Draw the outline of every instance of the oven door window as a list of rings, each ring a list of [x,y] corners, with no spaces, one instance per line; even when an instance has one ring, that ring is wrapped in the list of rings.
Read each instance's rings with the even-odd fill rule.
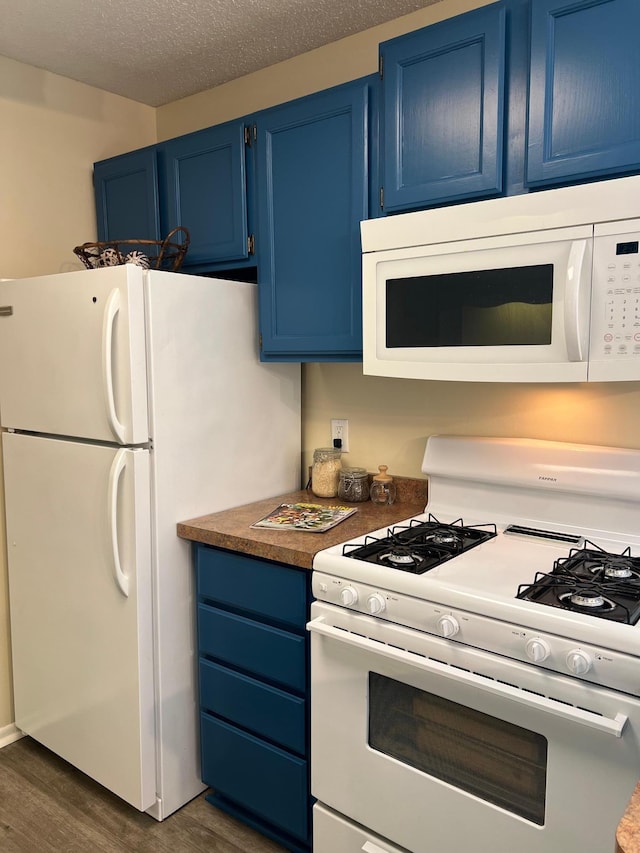
[[[547,758],[547,741],[542,735],[370,671],[369,676],[369,746],[412,767],[540,825],[544,825]]]
[[[387,348],[426,347],[509,346],[549,346],[552,340],[553,264],[546,264],[504,269],[493,269],[389,279],[386,283],[386,344]]]

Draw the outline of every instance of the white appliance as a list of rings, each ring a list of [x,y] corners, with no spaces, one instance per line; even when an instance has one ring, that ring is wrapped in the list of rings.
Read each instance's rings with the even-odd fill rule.
[[[313,562],[311,622],[311,789],[319,802],[314,819],[314,853],[402,851],[433,853],[481,849],[499,853],[594,853],[614,848],[616,828],[640,775],[640,451],[539,441],[437,436],[429,438],[422,468],[429,476],[429,500],[425,513],[395,526],[319,552]]]
[[[176,536],[177,521],[279,494],[300,486],[300,366],[260,363],[257,356],[256,289],[254,285],[125,266],[0,283],[0,419],[2,430],[16,726],[139,809],[161,820],[200,792],[193,584],[189,544]]]
[[[503,382],[562,382],[640,380],[640,175],[624,178],[387,217],[361,222],[363,257],[363,365],[365,374],[422,379]]]

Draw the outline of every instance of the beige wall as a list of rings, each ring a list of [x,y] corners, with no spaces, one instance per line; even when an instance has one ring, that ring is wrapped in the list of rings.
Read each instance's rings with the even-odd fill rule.
[[[350,451],[343,462],[376,471],[379,464],[388,464],[390,474],[421,476],[421,465],[427,436],[440,433],[494,436],[526,437],[570,442],[640,448],[640,383],[622,383],[542,385],[445,382],[389,379],[362,375],[361,365],[317,364],[304,367],[304,446],[308,456],[314,446],[327,446],[331,418],[348,418]]]
[[[73,253],[73,246],[96,239],[95,212],[92,184],[92,164],[97,160],[156,142],[156,110],[23,64],[0,57],[0,257],[0,278],[17,278],[65,271],[82,267]],[[13,719],[10,679],[10,661],[4,528],[4,514],[0,496],[0,745]]]

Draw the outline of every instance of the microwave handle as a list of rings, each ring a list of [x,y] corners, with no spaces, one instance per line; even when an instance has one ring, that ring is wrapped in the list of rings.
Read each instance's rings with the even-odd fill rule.
[[[572,241],[567,267],[564,314],[565,332],[568,360],[572,362],[581,362],[586,360],[586,341],[587,329],[584,318],[583,301],[589,298],[588,288],[584,286],[585,277],[589,274],[585,267],[588,260],[587,245],[589,241],[585,239]]]

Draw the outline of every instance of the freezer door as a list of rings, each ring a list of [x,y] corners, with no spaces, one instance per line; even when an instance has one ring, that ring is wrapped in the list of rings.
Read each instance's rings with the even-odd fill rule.
[[[50,434],[129,444],[140,444],[148,441],[143,272],[139,267],[128,265],[116,267],[0,282],[0,422],[4,427]]]
[[[149,451],[100,446],[5,432],[2,437],[5,481],[11,630],[16,726],[137,808],[144,811],[156,802],[156,789],[149,495]]]

